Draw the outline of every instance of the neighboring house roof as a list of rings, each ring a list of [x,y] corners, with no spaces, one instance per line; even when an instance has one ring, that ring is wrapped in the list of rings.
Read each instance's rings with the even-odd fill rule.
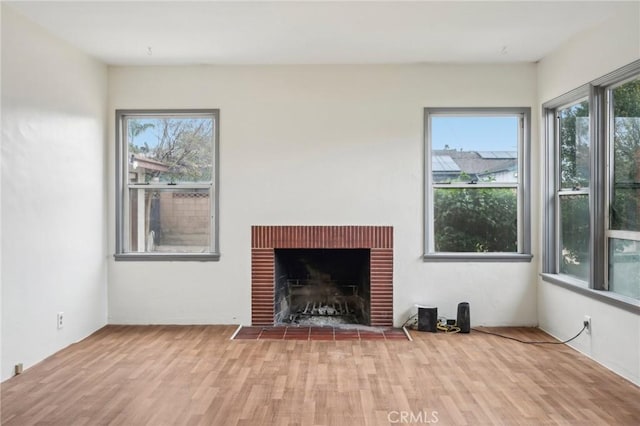
[[[460,151],[453,149],[447,149],[443,150],[433,150],[432,155],[432,170],[434,174],[446,178],[458,177],[461,173],[465,173],[470,176],[479,178],[485,176],[508,172],[512,172],[517,170],[517,152],[513,151]]]
[[[432,170],[435,172],[460,172],[461,170],[457,164],[450,156],[446,155],[434,155],[432,158]]]
[[[169,172],[169,167],[165,163],[149,158],[143,155],[137,154],[133,154],[131,157],[133,162],[134,160],[137,164],[137,168],[141,168],[149,170],[153,170],[163,172]]]
[[[475,151],[479,156],[484,159],[517,159],[517,152],[513,151]]]

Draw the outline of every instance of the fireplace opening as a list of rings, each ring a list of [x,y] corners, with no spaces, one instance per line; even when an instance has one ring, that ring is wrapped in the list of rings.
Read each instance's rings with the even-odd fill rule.
[[[275,249],[274,255],[275,277],[275,310],[274,324],[325,325],[353,324],[370,325],[370,249]]]

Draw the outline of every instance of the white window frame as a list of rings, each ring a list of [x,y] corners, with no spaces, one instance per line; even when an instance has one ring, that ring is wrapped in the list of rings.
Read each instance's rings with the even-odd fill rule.
[[[219,152],[218,144],[219,136],[219,109],[187,109],[153,110],[145,110],[116,110],[116,249],[114,259],[120,261],[173,261],[177,260],[186,261],[215,261],[220,259],[219,249],[218,228],[219,168],[218,164]],[[197,183],[150,183],[142,184],[130,183],[128,178],[130,157],[127,139],[126,121],[131,118],[159,118],[162,117],[205,117],[213,119],[213,140],[212,159],[213,169],[211,182]],[[210,244],[209,251],[202,253],[188,252],[184,253],[134,252],[129,249],[128,232],[129,222],[129,189],[150,189],[182,190],[197,189],[207,189],[209,194],[211,218],[210,229]]]
[[[423,261],[464,262],[530,262],[532,258],[531,251],[530,200],[530,159],[531,109],[527,107],[481,107],[477,108],[459,107],[451,108],[424,108],[425,131],[424,168],[425,172],[424,179],[424,250]],[[433,116],[460,116],[475,117],[518,116],[520,120],[520,134],[518,144],[518,183],[475,183],[473,188],[490,187],[512,187],[517,188],[517,228],[518,248],[517,252],[436,252],[434,238],[434,188],[452,188],[459,187],[470,188],[469,184],[440,184],[433,182],[432,167],[432,145],[431,134],[432,124],[431,120]]]
[[[640,314],[640,301],[609,290],[609,277],[608,262],[610,238],[617,238],[640,241],[640,232],[610,230],[609,221],[610,198],[613,182],[613,132],[613,119],[611,97],[612,90],[625,83],[640,77],[640,60],[639,60],[543,104],[543,118],[545,125],[544,137],[545,141],[545,192],[542,276],[543,280],[632,312]],[[557,150],[556,111],[586,96],[589,100],[590,134],[590,166],[589,202],[590,212],[590,254],[589,277],[587,281],[559,273],[558,254],[558,201],[554,194],[558,190],[559,160]]]

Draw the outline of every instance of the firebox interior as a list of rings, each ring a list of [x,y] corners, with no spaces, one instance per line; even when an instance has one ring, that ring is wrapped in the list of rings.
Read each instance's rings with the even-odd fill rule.
[[[333,325],[340,324],[370,324],[370,249],[275,249],[275,324]]]

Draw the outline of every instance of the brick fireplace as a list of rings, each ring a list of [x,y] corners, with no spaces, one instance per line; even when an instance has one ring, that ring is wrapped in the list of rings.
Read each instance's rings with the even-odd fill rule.
[[[275,283],[275,249],[368,249],[370,254],[369,264],[370,288],[370,326],[393,326],[393,228],[388,226],[252,226],[251,255],[252,325],[274,325]]]

